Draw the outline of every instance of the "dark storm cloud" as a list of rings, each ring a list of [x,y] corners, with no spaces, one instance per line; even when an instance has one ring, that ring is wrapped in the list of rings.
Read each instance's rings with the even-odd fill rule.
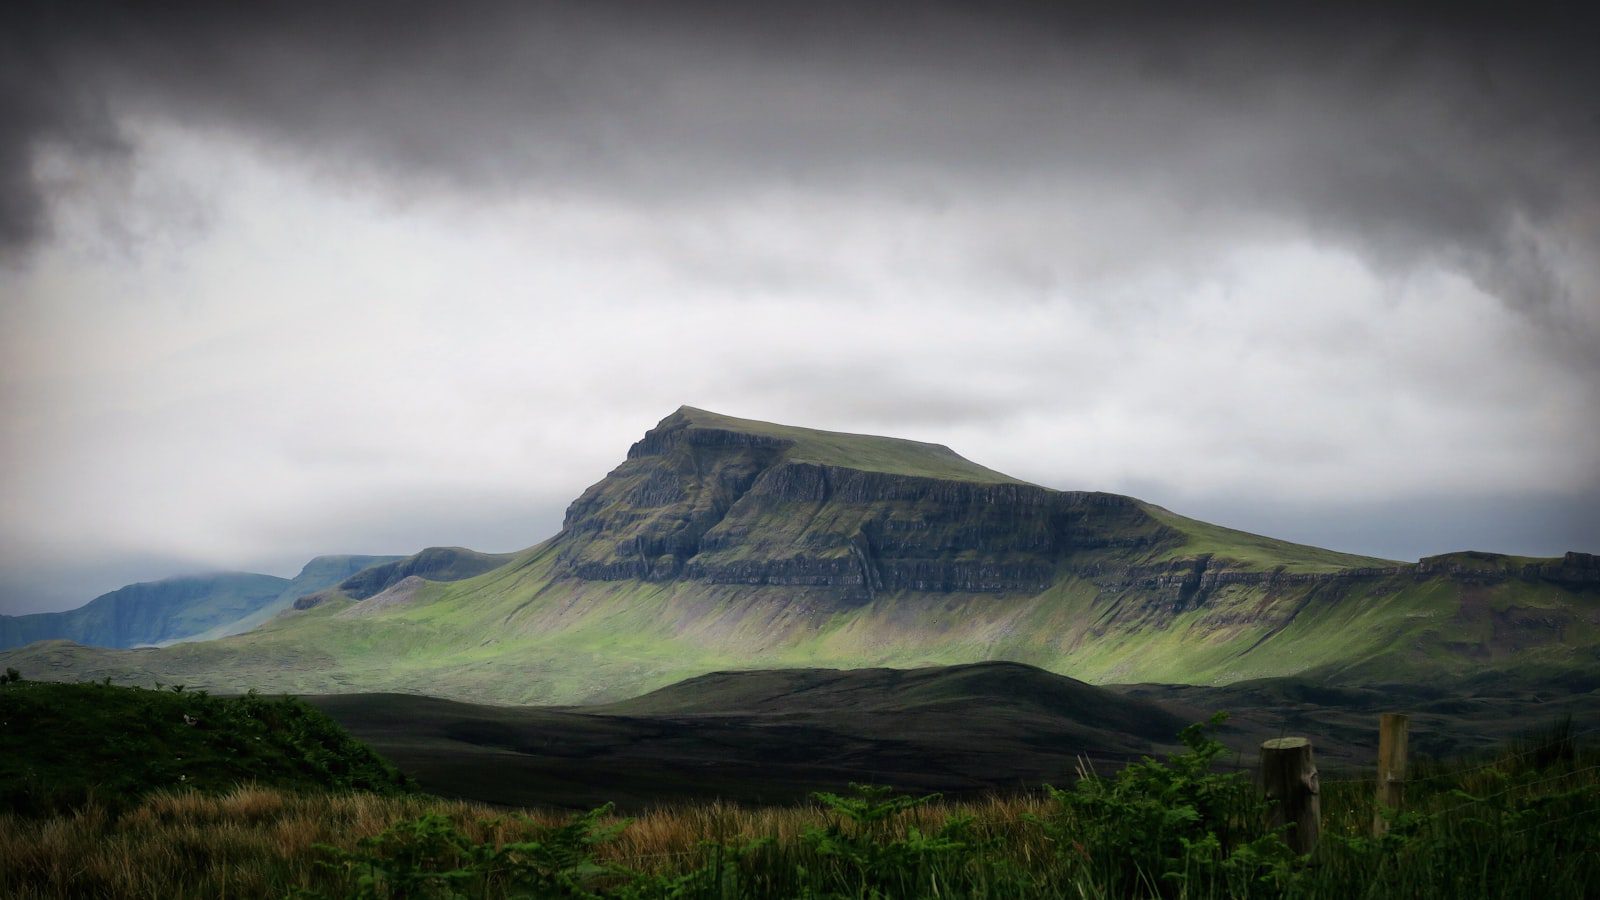
[[[1595,241],[1600,142],[1596,32],[1575,6],[1505,9],[1490,6],[1218,7],[1175,13],[1158,6],[1030,4],[835,4],[167,3],[10,5],[0,75],[0,245],[15,254],[46,232],[50,196],[33,171],[49,147],[90,156],[122,151],[129,122],[143,117],[237,130],[338,174],[407,196],[425,188],[613,192],[635,203],[735,196],[767,182],[843,191],[925,193],[928,204],[957,204],[970,193],[1101,181],[1108,191],[1157,195],[1187,214],[1172,227],[1228,231],[1244,216],[1340,242],[1386,270],[1433,263],[1462,272],[1515,308],[1556,323],[1579,297],[1549,258],[1548,241]],[[997,265],[1037,278],[1039,265],[997,246]],[[1148,227],[1126,236],[1130,256],[1165,239]]]

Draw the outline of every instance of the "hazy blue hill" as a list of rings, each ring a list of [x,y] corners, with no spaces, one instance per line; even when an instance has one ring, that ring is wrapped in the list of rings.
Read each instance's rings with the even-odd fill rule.
[[[243,632],[292,604],[297,597],[330,587],[371,566],[401,558],[392,556],[317,556],[293,579],[253,573],[231,572],[178,577],[129,585],[101,596],[76,609],[62,612],[0,617],[0,648],[18,647],[41,640],[63,639],[90,646],[126,648],[221,636]]]
[[[41,640],[61,638],[92,646],[129,647],[166,642],[193,635],[222,622],[235,621],[274,601],[290,583],[288,579],[254,573],[222,573],[198,576],[185,576],[129,585],[96,598],[81,608],[63,612],[0,617],[0,646],[15,647]]]
[[[273,601],[238,619],[222,622],[203,631],[175,639],[188,641],[209,640],[245,632],[257,626],[291,606],[301,597],[319,592],[341,583],[369,569],[384,566],[407,558],[401,556],[379,555],[325,555],[312,559],[295,578],[291,579]]]

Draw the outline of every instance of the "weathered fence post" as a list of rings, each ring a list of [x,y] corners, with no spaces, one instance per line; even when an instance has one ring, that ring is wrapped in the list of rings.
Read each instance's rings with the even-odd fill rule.
[[[1407,765],[1408,715],[1393,713],[1383,713],[1380,717],[1376,803],[1373,828],[1374,836],[1382,836],[1389,826],[1383,810],[1398,810],[1402,807]]]
[[[1313,851],[1320,833],[1320,786],[1310,741],[1306,738],[1292,737],[1265,741],[1261,746],[1261,767],[1263,786],[1270,805],[1270,823],[1272,827],[1291,825],[1284,837],[1291,849],[1302,856]]]

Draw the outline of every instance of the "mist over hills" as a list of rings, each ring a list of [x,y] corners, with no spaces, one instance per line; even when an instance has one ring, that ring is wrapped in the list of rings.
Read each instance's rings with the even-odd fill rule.
[[[685,407],[668,416],[631,447],[624,462],[570,504],[561,533],[520,553],[495,558],[455,548],[425,562],[420,555],[324,590],[246,634],[152,650],[103,650],[56,642],[7,652],[2,660],[40,678],[160,679],[205,687],[309,692],[400,691],[515,704],[619,700],[687,677],[732,668],[911,666],[1011,659],[1092,682],[1218,683],[1295,674],[1346,681],[1465,675],[1537,667],[1592,669],[1600,646],[1600,564],[1587,553],[1537,560],[1482,553],[1453,554],[1410,564],[1343,554],[1208,525],[1123,495],[1047,489],[974,464],[939,445],[754,422]]]
[[[292,604],[298,597],[332,587],[365,568],[401,558],[392,556],[336,555],[315,557],[292,579],[254,573],[232,572],[177,577],[130,585],[102,595],[79,608],[67,611],[16,616],[0,615],[0,648],[17,647],[41,640],[62,639],[93,646],[124,648],[221,637],[249,630]]]

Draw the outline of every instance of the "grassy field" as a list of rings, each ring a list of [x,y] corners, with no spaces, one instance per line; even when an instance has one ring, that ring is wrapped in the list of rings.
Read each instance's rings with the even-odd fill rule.
[[[868,791],[830,795],[796,806],[753,808],[714,803],[673,806],[623,820],[602,809],[586,815],[507,810],[417,796],[295,792],[245,785],[211,794],[191,789],[158,791],[119,813],[92,799],[70,812],[39,818],[0,813],[0,895],[17,898],[254,897],[933,897],[1434,897],[1581,898],[1600,881],[1600,756],[1574,743],[1571,729],[1557,729],[1486,759],[1412,772],[1405,811],[1391,815],[1388,836],[1373,839],[1373,783],[1356,777],[1323,784],[1323,838],[1310,858],[1294,858],[1263,824],[1261,800],[1247,776],[1212,773],[1217,748],[1197,729],[1188,732],[1188,750],[1164,762],[1134,765],[1114,777],[1085,779],[1069,789],[955,802]]]

